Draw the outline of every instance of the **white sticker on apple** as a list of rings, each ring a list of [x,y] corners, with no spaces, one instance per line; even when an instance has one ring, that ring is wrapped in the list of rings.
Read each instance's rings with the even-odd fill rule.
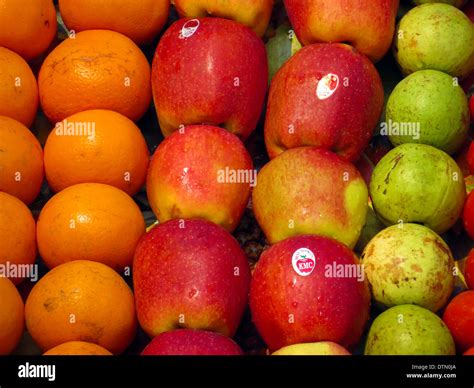
[[[330,73],[321,79],[318,83],[316,91],[316,95],[320,100],[324,100],[332,96],[337,89],[339,85],[339,78],[336,74]]]
[[[183,26],[181,30],[179,38],[181,39],[185,39],[190,37],[196,32],[200,25],[200,21],[197,19],[191,19],[186,22]]]
[[[312,251],[306,248],[300,248],[293,253],[292,260],[292,265],[294,270],[298,275],[303,276],[309,276],[313,271],[316,265],[316,260],[315,256]]]

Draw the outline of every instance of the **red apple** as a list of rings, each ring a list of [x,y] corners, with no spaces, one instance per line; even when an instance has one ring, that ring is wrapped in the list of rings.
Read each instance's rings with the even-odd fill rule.
[[[400,0],[284,0],[286,10],[300,42],[306,45],[318,42],[347,42],[374,61],[380,60],[390,48],[395,28],[395,20]]]
[[[350,163],[343,160],[332,152],[312,147],[301,147],[289,150],[278,156],[262,168],[258,175],[257,184],[253,191],[252,200],[255,217],[270,243],[275,243],[288,237],[306,234],[313,234],[333,238],[351,247],[355,246],[366,220],[368,205],[368,189],[358,170]]]
[[[315,44],[304,48],[298,52],[278,71],[271,84],[265,126],[265,142],[269,156],[273,158],[287,149],[303,146],[315,146],[333,151],[346,160],[356,161],[368,144],[382,112],[384,101],[384,92],[379,74],[370,61],[351,47],[343,44]]]
[[[464,206],[463,217],[464,226],[466,231],[470,238],[474,240],[474,191],[471,191],[471,192],[468,196]]]
[[[158,45],[153,62],[152,77],[153,96],[161,129],[164,135],[168,136],[182,125],[199,124],[211,124],[221,126],[244,139],[255,129],[262,109],[266,92],[268,76],[268,68],[265,48],[261,39],[248,28],[234,21],[218,18],[204,18],[200,19],[182,19],[177,21],[165,32]]]
[[[253,320],[260,334],[269,347],[271,351],[293,344],[324,341],[331,341],[347,347],[356,344],[360,338],[369,316],[370,295],[368,287],[363,276],[363,268],[357,264],[357,258],[346,246],[334,240],[316,236],[300,236],[287,239],[274,245],[263,253],[256,266],[251,283],[250,304]],[[311,266],[304,265],[304,257],[312,262]]]
[[[241,141],[234,135],[222,128],[210,126],[190,126],[180,131],[175,132],[160,144],[153,157],[148,171],[147,184],[147,193],[150,205],[160,222],[178,218],[203,218],[218,224],[232,232],[237,226],[248,203],[251,187],[257,182],[251,158]]]
[[[147,346],[141,354],[150,356],[179,355],[219,356],[225,355],[232,356],[242,355],[243,353],[240,347],[232,340],[222,335],[217,333],[199,330],[181,329],[169,331],[156,336]]]
[[[468,356],[474,356],[474,347],[471,347],[470,349],[466,351],[463,355]]]
[[[471,142],[467,156],[467,162],[471,174],[474,174],[474,142]],[[474,101],[472,98],[471,97],[471,101]],[[474,109],[474,106],[473,107]],[[474,113],[474,110],[473,111]]]
[[[469,289],[474,290],[474,249],[471,249],[471,250],[467,258],[465,266],[465,278],[467,285]]]
[[[459,294],[449,303],[444,312],[443,319],[450,331],[459,350],[464,351],[474,346],[474,290],[466,291]]]
[[[250,28],[259,36],[263,36],[266,30],[272,13],[273,5],[274,0],[172,0],[180,16],[188,18],[204,17],[210,15],[234,20]]]
[[[204,220],[171,220],[153,228],[145,235],[137,246],[133,266],[133,275],[137,314],[141,326],[148,335],[155,336],[161,333],[179,328],[200,329],[218,332],[228,336],[233,336],[237,329],[246,305],[250,279],[250,271],[246,256],[235,239],[225,230],[219,226]]]

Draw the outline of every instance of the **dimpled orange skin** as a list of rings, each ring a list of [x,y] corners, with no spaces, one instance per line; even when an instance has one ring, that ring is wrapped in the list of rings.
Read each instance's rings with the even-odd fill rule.
[[[62,123],[62,127],[57,127],[50,132],[45,147],[44,156],[46,177],[51,188],[56,192],[75,184],[82,183],[102,183],[114,186],[133,196],[144,186],[149,159],[149,153],[146,142],[138,127],[128,118],[116,112],[107,110],[91,110],[78,113],[67,118]],[[83,133],[71,136],[62,132],[74,124],[78,128],[84,128]],[[83,122],[88,125],[83,127]]]
[[[22,299],[14,284],[8,279],[0,277],[0,355],[8,355],[14,350],[20,341],[24,327],[24,307]]]
[[[28,205],[37,197],[40,191],[44,176],[43,159],[43,151],[36,137],[24,125],[17,121],[0,115],[0,149],[2,150],[1,157],[0,184],[0,190],[8,193],[18,198]]]
[[[57,346],[49,350],[43,354],[45,356],[58,355],[62,356],[67,355],[79,355],[108,356],[113,354],[108,350],[96,344],[82,341],[70,341]]]
[[[217,17],[232,19],[250,28],[259,36],[263,36],[267,28],[271,16],[274,0],[172,0],[180,16],[187,18],[199,18],[211,15]]]
[[[101,263],[80,260],[63,264],[47,273],[33,288],[25,304],[25,315],[27,329],[38,346],[45,352],[61,344],[71,341],[82,341],[95,343],[115,354],[121,354],[133,340],[136,330],[136,320],[133,293],[122,278],[113,270]]]
[[[140,238],[145,232],[145,224],[141,211],[132,198],[122,191],[112,186],[94,183],[85,183],[68,187],[51,198],[43,208],[38,219],[37,232],[38,246],[41,256],[48,267],[53,268],[65,262],[76,260],[89,260],[103,263],[119,271],[132,264],[135,248]]]
[[[16,197],[0,191],[0,264],[4,264],[8,263],[17,265],[32,264],[36,261],[37,252],[35,229],[35,222],[31,213],[27,206]],[[18,284],[24,279],[15,277],[10,279],[14,284]]]
[[[53,0],[0,0],[0,41],[0,45],[14,51],[27,60],[33,59],[45,52],[50,45],[56,35],[57,29],[56,12],[54,7]]]
[[[95,29],[105,29],[115,31],[123,34],[127,36],[139,45],[151,42],[163,27],[167,21],[170,5],[168,0],[60,0],[59,5],[62,18],[68,28],[77,32]]]
[[[183,132],[177,131],[161,143],[154,155],[148,172],[147,183],[147,193],[150,204],[157,218],[162,222],[177,218],[203,218],[220,225],[231,232],[236,228],[248,203],[251,188],[249,182],[233,183],[219,181],[219,173],[227,168],[233,171],[243,170],[251,172],[253,168],[252,161],[242,142],[234,135],[222,128],[211,126],[187,126]]]
[[[38,80],[40,101],[45,114],[53,124],[75,113],[91,109],[108,109],[116,111],[135,121],[142,117],[148,108],[151,100],[150,67],[145,56],[138,47],[127,37],[116,32],[104,30],[91,30],[77,33],[74,38],[69,38],[64,41],[49,54],[41,68]]]
[[[28,64],[22,57],[10,50],[0,46],[0,114],[14,119],[19,121],[26,126],[30,127],[34,120],[38,107],[38,88],[36,79]]]

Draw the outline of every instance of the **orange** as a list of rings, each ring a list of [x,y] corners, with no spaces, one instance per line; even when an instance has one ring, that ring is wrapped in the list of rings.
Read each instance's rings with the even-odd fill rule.
[[[33,123],[38,107],[38,89],[36,79],[29,66],[22,57],[4,47],[0,47],[0,114],[17,120],[28,127]]]
[[[42,209],[37,224],[37,231],[38,247],[42,258],[50,269],[69,261],[78,260],[89,260],[103,263],[117,270],[131,266],[136,245],[141,237],[145,232],[145,223],[140,209],[126,193],[112,186],[95,183],[84,183],[68,187],[51,198]]]
[[[31,213],[27,206],[17,198],[6,193],[0,191],[0,264],[6,268],[14,266],[18,272],[17,274],[10,272],[12,283],[17,284],[24,280],[19,276],[22,269],[19,265],[31,265],[35,263],[37,251],[36,247],[35,226],[35,222]]]
[[[122,278],[114,271],[103,264],[89,261],[73,261],[57,267],[46,274],[33,288],[26,301],[25,310],[26,325],[29,333],[40,348],[45,351],[70,341],[83,341],[97,344],[116,354],[122,353],[128,346],[134,338],[136,329],[136,322],[133,293]]]
[[[82,341],[71,341],[57,346],[44,353],[43,355],[61,355],[59,356],[68,355],[92,355],[96,356],[101,355],[113,355],[108,350],[96,344]]]
[[[45,114],[52,123],[56,123],[73,114],[90,109],[108,109],[116,111],[136,121],[145,113],[149,106],[151,98],[150,66],[145,56],[132,40],[119,33],[106,30],[89,30],[78,33],[72,37],[67,39],[54,49],[45,60],[41,68],[38,80],[40,101]]]
[[[151,42],[165,24],[168,17],[170,4],[169,0],[59,0],[60,12],[65,23],[68,28],[77,32],[94,29],[104,29],[111,30],[122,33],[130,38],[138,44],[142,44]]]
[[[74,184],[90,182],[108,184],[121,189],[130,195],[136,194],[144,184],[149,160],[149,154],[146,142],[138,127],[128,118],[116,112],[107,110],[89,110],[69,117],[57,124],[55,129],[50,133],[45,146],[45,167],[47,180],[51,188],[56,192]]]
[[[44,176],[43,165],[43,152],[41,146],[35,136],[21,123],[8,117],[0,116],[0,145],[1,155],[0,182],[0,190],[8,193],[18,198],[29,205],[38,195],[40,191]]]
[[[13,50],[24,58],[29,60],[37,57],[47,50],[56,35],[57,30],[56,11],[52,0],[0,0],[0,45]]]
[[[22,299],[14,284],[7,278],[0,277],[0,355],[8,355],[17,347],[23,333],[24,325],[24,307]]]

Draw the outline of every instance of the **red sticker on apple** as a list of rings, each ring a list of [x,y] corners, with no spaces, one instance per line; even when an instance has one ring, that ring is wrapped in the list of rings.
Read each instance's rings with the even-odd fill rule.
[[[186,22],[183,26],[181,30],[179,38],[182,39],[188,38],[190,37],[196,32],[200,25],[200,21],[197,19],[191,19]]]
[[[306,248],[300,248],[293,253],[292,260],[292,265],[294,270],[298,275],[303,276],[309,276],[313,271],[316,265],[316,260],[315,256],[312,251]]]
[[[317,97],[321,100],[324,100],[332,96],[338,87],[339,85],[339,77],[335,74],[329,73],[321,79],[318,83],[316,93]]]

